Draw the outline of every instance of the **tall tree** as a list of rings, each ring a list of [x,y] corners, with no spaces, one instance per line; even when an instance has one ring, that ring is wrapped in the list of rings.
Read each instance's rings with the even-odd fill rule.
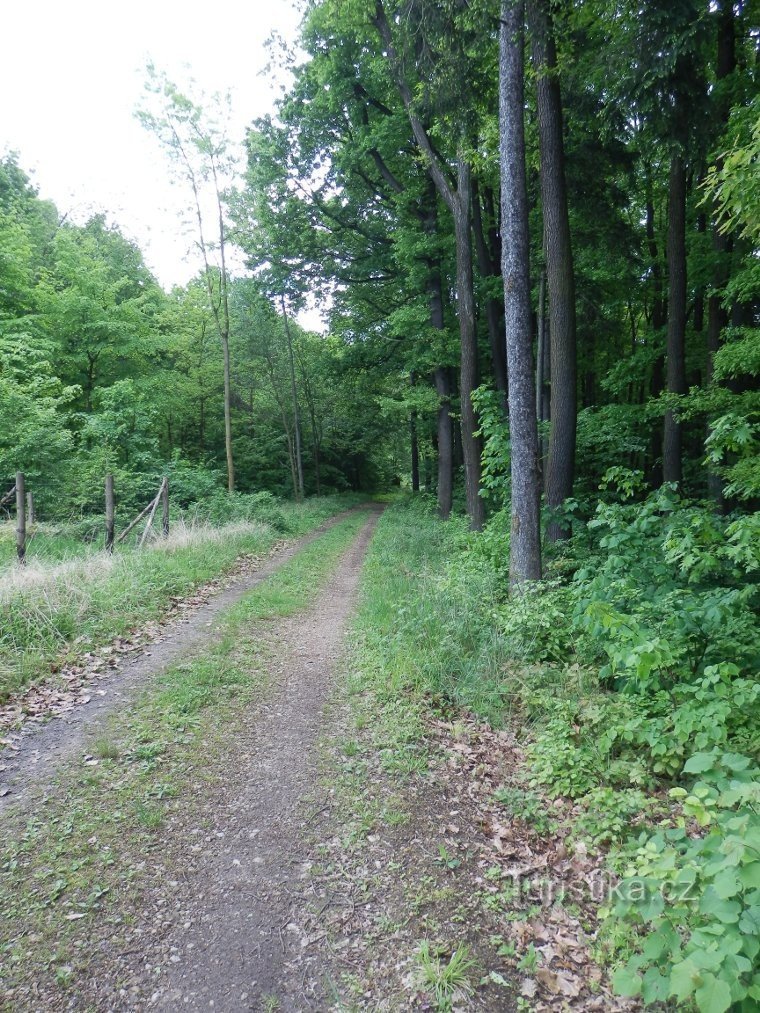
[[[229,242],[223,193],[231,178],[233,165],[224,125],[181,91],[165,75],[149,65],[146,89],[158,102],[158,110],[140,109],[137,114],[139,120],[159,141],[169,156],[173,167],[190,190],[196,230],[196,245],[201,257],[209,304],[222,348],[224,369],[224,421],[228,492],[235,490],[235,473],[232,443],[230,345],[229,276],[227,263]],[[224,108],[225,99],[218,95],[212,97],[216,112]]]
[[[478,345],[475,313],[472,241],[472,167],[465,121],[460,122],[455,163],[455,180],[450,177],[448,165],[433,144],[406,73],[385,8],[383,0],[375,0],[374,22],[388,55],[400,95],[407,112],[414,137],[438,192],[452,215],[455,235],[457,312],[460,336],[460,380],[462,448],[464,463],[467,510],[473,530],[481,529],[484,521],[484,503],[480,494],[482,448],[472,394],[479,382]]]
[[[295,492],[297,500],[302,500],[304,495],[304,482],[301,425],[298,398],[293,341],[288,310],[286,305],[284,293],[281,293],[281,310],[286,337],[292,402],[293,409],[294,449],[296,468],[296,479],[297,483]]]
[[[499,87],[500,105],[500,152],[502,203],[502,268],[504,287],[509,396],[511,499],[510,552],[510,584],[517,589],[526,581],[541,579],[540,522],[539,516],[540,480],[538,458],[538,436],[533,375],[529,261],[528,204],[525,159],[524,112],[524,0],[502,0],[501,9]]]
[[[550,388],[550,414],[551,424],[545,478],[546,499],[550,508],[558,508],[572,494],[575,465],[577,405],[576,385],[576,319],[574,271],[566,185],[562,103],[553,23],[549,0],[528,0],[528,18],[531,31],[533,60],[536,76],[543,240],[548,292],[551,375]],[[553,541],[570,534],[565,526],[552,519],[548,529],[548,538]]]
[[[722,333],[728,322],[728,314],[723,304],[724,290],[728,278],[733,239],[727,230],[721,228],[716,220],[713,227],[712,241],[714,258],[712,273],[712,290],[708,298],[707,349],[707,379],[712,382],[715,357],[720,347]],[[714,112],[718,124],[724,130],[728,122],[730,109],[730,79],[736,69],[736,33],[733,0],[719,0],[717,7],[717,47],[715,74]],[[708,489],[712,499],[722,501],[722,481],[714,468],[708,472]],[[719,173],[723,166],[723,159],[720,155],[716,160],[715,170]]]
[[[668,265],[668,304],[666,359],[667,392],[679,395],[685,394],[687,389],[685,361],[687,290],[686,225],[686,173],[681,145],[672,153],[670,162],[668,196],[668,228],[667,243]],[[663,478],[665,482],[681,483],[682,478],[682,445],[681,424],[674,411],[667,411],[664,420],[663,455]]]

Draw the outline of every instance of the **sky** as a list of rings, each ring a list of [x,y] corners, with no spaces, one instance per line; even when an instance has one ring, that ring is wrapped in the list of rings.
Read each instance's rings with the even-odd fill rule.
[[[0,154],[16,150],[21,167],[30,174],[42,197],[51,200],[76,223],[101,211],[143,250],[147,264],[165,287],[186,282],[199,270],[197,260],[187,256],[190,242],[180,223],[188,196],[172,183],[164,154],[133,116],[142,99],[146,64],[150,60],[182,88],[193,78],[205,93],[232,91],[232,117],[228,136],[240,139],[240,155],[246,125],[254,118],[270,112],[284,82],[267,69],[269,57],[264,44],[273,31],[292,44],[297,34],[300,4],[290,0],[229,0],[218,8],[194,0],[29,0],[3,6],[3,57],[0,61]]]

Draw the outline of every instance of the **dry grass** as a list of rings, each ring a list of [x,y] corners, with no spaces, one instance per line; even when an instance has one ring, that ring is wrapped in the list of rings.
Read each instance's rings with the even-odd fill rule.
[[[0,577],[0,701],[49,670],[50,662],[108,640],[160,615],[171,598],[190,593],[199,585],[230,569],[240,553],[263,553],[277,540],[277,532],[257,521],[238,521],[222,526],[176,524],[168,539],[156,538],[142,549],[124,548],[111,555],[102,551],[58,561],[31,558],[24,567],[14,563]]]
[[[15,596],[30,590],[38,591],[41,595],[78,594],[81,590],[111,574],[117,568],[128,568],[139,565],[136,556],[137,552],[170,553],[193,547],[222,544],[258,536],[265,536],[269,530],[266,525],[253,521],[239,521],[218,527],[203,523],[187,525],[183,520],[175,523],[167,539],[155,537],[141,550],[129,548],[119,550],[113,555],[101,551],[85,556],[76,556],[60,561],[30,558],[23,567],[14,561],[0,576],[0,608],[12,607]]]

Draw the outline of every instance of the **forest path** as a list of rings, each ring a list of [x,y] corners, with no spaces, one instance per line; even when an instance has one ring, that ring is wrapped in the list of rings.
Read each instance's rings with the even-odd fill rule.
[[[2,736],[10,743],[0,753],[0,816],[9,809],[28,808],[39,795],[47,791],[58,770],[73,758],[92,751],[94,743],[103,732],[111,715],[126,707],[143,687],[159,678],[170,666],[212,641],[220,632],[214,621],[221,613],[278,570],[304,548],[359,508],[353,508],[337,514],[309,533],[277,550],[261,565],[234,577],[229,584],[213,594],[203,605],[169,622],[158,639],[145,645],[119,668],[94,681],[88,701],[43,724],[29,722],[20,731]]]
[[[323,955],[303,927],[310,894],[308,831],[329,800],[329,788],[318,787],[318,745],[333,728],[328,704],[357,594],[364,557],[381,510],[373,512],[312,606],[296,615],[256,627],[256,637],[273,648],[269,665],[270,689],[227,751],[225,776],[200,807],[187,816],[180,815],[162,844],[162,875],[155,877],[127,941],[100,951],[92,984],[95,995],[81,996],[99,1008],[180,1010],[306,1010],[327,1008],[322,969]]]

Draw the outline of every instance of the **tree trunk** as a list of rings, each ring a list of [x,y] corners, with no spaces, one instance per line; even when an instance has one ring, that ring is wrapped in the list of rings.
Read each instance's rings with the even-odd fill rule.
[[[686,241],[685,224],[686,178],[683,158],[680,152],[674,152],[671,158],[669,182],[668,237],[668,271],[669,281],[666,361],[667,392],[681,395],[687,391],[685,363],[686,294]],[[673,412],[666,412],[663,435],[663,478],[665,482],[681,483],[682,479],[682,441],[681,426]]]
[[[292,338],[288,315],[286,308],[284,295],[281,295],[281,304],[288,348],[291,393],[293,404],[294,432],[294,447],[295,451],[297,483],[296,492],[296,499],[300,501],[304,496],[304,486],[300,418],[298,402]]]
[[[532,50],[536,79],[544,253],[546,262],[552,370],[549,449],[545,478],[545,491],[549,507],[557,509],[572,494],[575,464],[577,403],[576,382],[576,324],[574,274],[565,174],[562,106],[553,29],[548,0],[529,0],[528,6],[532,39]],[[569,536],[569,528],[553,520],[547,532],[550,542]]]
[[[312,441],[312,446],[316,492],[317,496],[321,494],[321,475],[320,438],[313,393],[303,354],[298,356],[302,382],[302,390],[305,396],[309,418]]]
[[[481,530],[484,522],[484,501],[480,494],[482,442],[477,434],[478,424],[472,400],[472,393],[479,385],[478,345],[475,315],[473,269],[471,239],[472,223],[470,193],[470,164],[461,156],[458,165],[458,184],[454,210],[456,259],[457,312],[459,323],[461,350],[460,371],[461,429],[467,510],[472,530]]]
[[[540,481],[538,462],[538,438],[533,377],[529,261],[528,212],[524,127],[524,0],[501,0],[499,96],[500,100],[500,154],[502,197],[502,270],[504,285],[507,363],[509,380],[509,415],[511,450],[511,505],[510,584],[517,591],[525,581],[541,579],[540,519],[539,514]]]
[[[224,415],[225,437],[225,447],[228,481],[228,490],[231,494],[235,489],[235,476],[232,446],[231,413],[231,386],[229,337],[228,333],[222,333],[221,338],[223,349],[224,377]]]
[[[410,414],[410,439],[412,492],[416,493],[420,491],[419,447],[418,440],[418,412],[413,408]],[[413,370],[410,375],[410,383],[413,388],[416,382],[416,378]]]
[[[25,484],[25,474],[17,471],[16,476],[15,490],[16,496],[16,544],[17,556],[19,564],[24,565],[26,560],[26,507]]]
[[[486,316],[495,389],[500,395],[500,400],[505,413],[507,409],[508,386],[506,363],[506,351],[502,325],[503,321],[503,301],[488,295],[485,301]],[[499,265],[494,264],[486,240],[479,194],[477,185],[473,181],[472,192],[473,227],[479,274],[484,278],[495,277],[499,272]]]
[[[536,397],[537,420],[541,423],[547,423],[550,419],[550,386],[551,378],[550,351],[547,330],[546,307],[546,273],[543,269],[540,274],[538,300],[537,329]],[[540,459],[542,475],[545,471],[548,452],[548,440],[545,435],[540,437]]]
[[[437,414],[438,480],[437,496],[439,514],[444,519],[448,519],[451,513],[453,493],[453,448],[454,438],[451,411],[451,388],[448,370],[446,367],[438,367],[434,372],[435,387],[440,400]]]
[[[413,409],[410,416],[410,434],[411,456],[411,471],[412,491],[417,494],[420,490],[419,451],[417,433],[417,412]]]
[[[707,385],[713,382],[714,358],[720,346],[722,330],[728,325],[728,315],[723,306],[721,293],[725,287],[728,278],[733,241],[731,236],[721,232],[715,223],[713,227],[712,243],[714,255],[714,265],[712,277],[712,292],[708,299],[707,314]],[[718,0],[718,36],[716,70],[716,77],[719,83],[732,73],[736,66],[735,26],[732,0]],[[723,506],[723,483],[721,477],[713,470],[708,470],[707,481],[709,496],[719,505]],[[730,100],[724,93],[718,92],[717,118],[720,128],[726,124],[730,110]],[[724,161],[719,157],[716,161],[716,167],[720,170]],[[710,428],[710,420],[708,420],[708,435]]]
[[[437,429],[438,468],[437,489],[438,511],[441,518],[448,519],[451,513],[453,496],[453,422],[451,414],[451,385],[446,367],[439,367],[434,372],[434,383],[440,400],[437,415],[436,425]],[[442,332],[445,326],[442,284],[439,262],[434,259],[429,264],[428,289],[431,327]],[[428,210],[425,220],[425,230],[428,236],[433,237],[437,230],[436,192],[431,182],[428,198]]]
[[[471,165],[463,149],[457,153],[457,182],[455,187],[449,179],[448,166],[437,152],[419,115],[412,91],[402,70],[383,0],[376,0],[373,21],[385,46],[401,99],[407,112],[414,137],[437,191],[451,212],[455,225],[457,313],[459,323],[461,347],[460,369],[462,436],[467,508],[472,529],[480,530],[484,519],[484,502],[480,494],[481,452],[480,439],[476,436],[477,422],[471,396],[478,383],[478,348],[474,304],[472,252]],[[466,127],[462,124],[460,141],[464,140]]]
[[[651,315],[650,319],[654,340],[659,343],[661,339],[660,331],[666,324],[666,309],[663,296],[662,273],[655,232],[655,214],[652,181],[648,167],[645,171],[646,183],[646,216],[645,223],[648,250],[651,264],[653,286]],[[649,454],[651,459],[650,483],[654,487],[661,485],[662,479],[661,459],[662,455],[662,430],[658,424],[651,429]],[[652,398],[657,398],[661,394],[664,383],[664,355],[658,354],[653,364],[649,393]]]
[[[115,522],[115,511],[114,480],[112,474],[107,474],[105,480],[105,497],[106,527],[105,550],[109,553],[113,552],[114,544]]]

